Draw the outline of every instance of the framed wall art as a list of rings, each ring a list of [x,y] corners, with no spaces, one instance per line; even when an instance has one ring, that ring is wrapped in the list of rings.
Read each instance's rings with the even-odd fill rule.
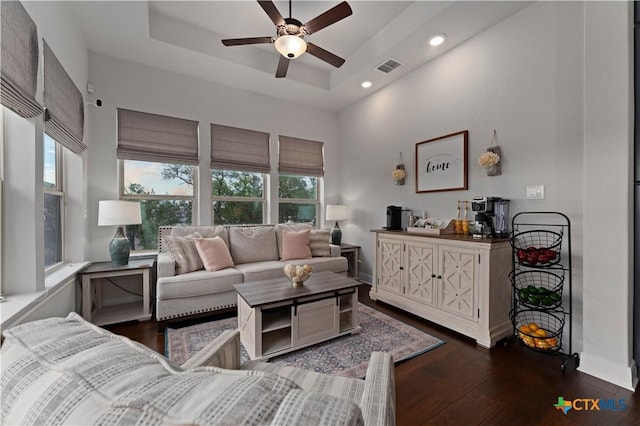
[[[444,136],[417,143],[415,147],[415,170],[416,193],[462,190],[468,189],[467,162],[468,130],[464,130]]]

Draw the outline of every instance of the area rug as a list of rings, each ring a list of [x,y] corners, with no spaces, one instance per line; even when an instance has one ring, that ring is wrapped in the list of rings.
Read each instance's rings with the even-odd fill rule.
[[[343,336],[269,359],[269,362],[293,366],[318,372],[362,379],[365,375],[371,352],[376,351],[391,352],[396,363],[416,356],[442,345],[443,341],[362,304],[359,304],[360,323],[362,330],[359,334]],[[237,316],[236,317],[179,328],[167,328],[165,334],[165,355],[171,360],[179,364],[183,363],[208,343],[225,330],[237,328]],[[241,348],[243,363],[250,359],[245,349]]]

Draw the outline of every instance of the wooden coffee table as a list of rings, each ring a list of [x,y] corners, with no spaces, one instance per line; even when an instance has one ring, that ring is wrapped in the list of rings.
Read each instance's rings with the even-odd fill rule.
[[[361,331],[358,320],[357,293],[358,281],[332,272],[325,271],[312,274],[302,287],[294,288],[287,278],[282,278],[244,283],[235,285],[238,295],[238,320],[242,343],[252,359],[272,357],[346,334],[355,334]]]

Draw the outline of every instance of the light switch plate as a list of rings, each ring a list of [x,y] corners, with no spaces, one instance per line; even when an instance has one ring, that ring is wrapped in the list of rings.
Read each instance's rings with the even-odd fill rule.
[[[544,199],[544,185],[527,185],[526,188],[526,198],[529,199]]]

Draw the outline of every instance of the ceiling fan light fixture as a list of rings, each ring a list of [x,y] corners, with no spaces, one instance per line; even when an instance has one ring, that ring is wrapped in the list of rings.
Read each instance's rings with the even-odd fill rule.
[[[294,59],[305,53],[307,49],[307,45],[305,41],[300,37],[295,35],[282,35],[275,40],[274,44],[277,51],[283,56],[289,59]]]

